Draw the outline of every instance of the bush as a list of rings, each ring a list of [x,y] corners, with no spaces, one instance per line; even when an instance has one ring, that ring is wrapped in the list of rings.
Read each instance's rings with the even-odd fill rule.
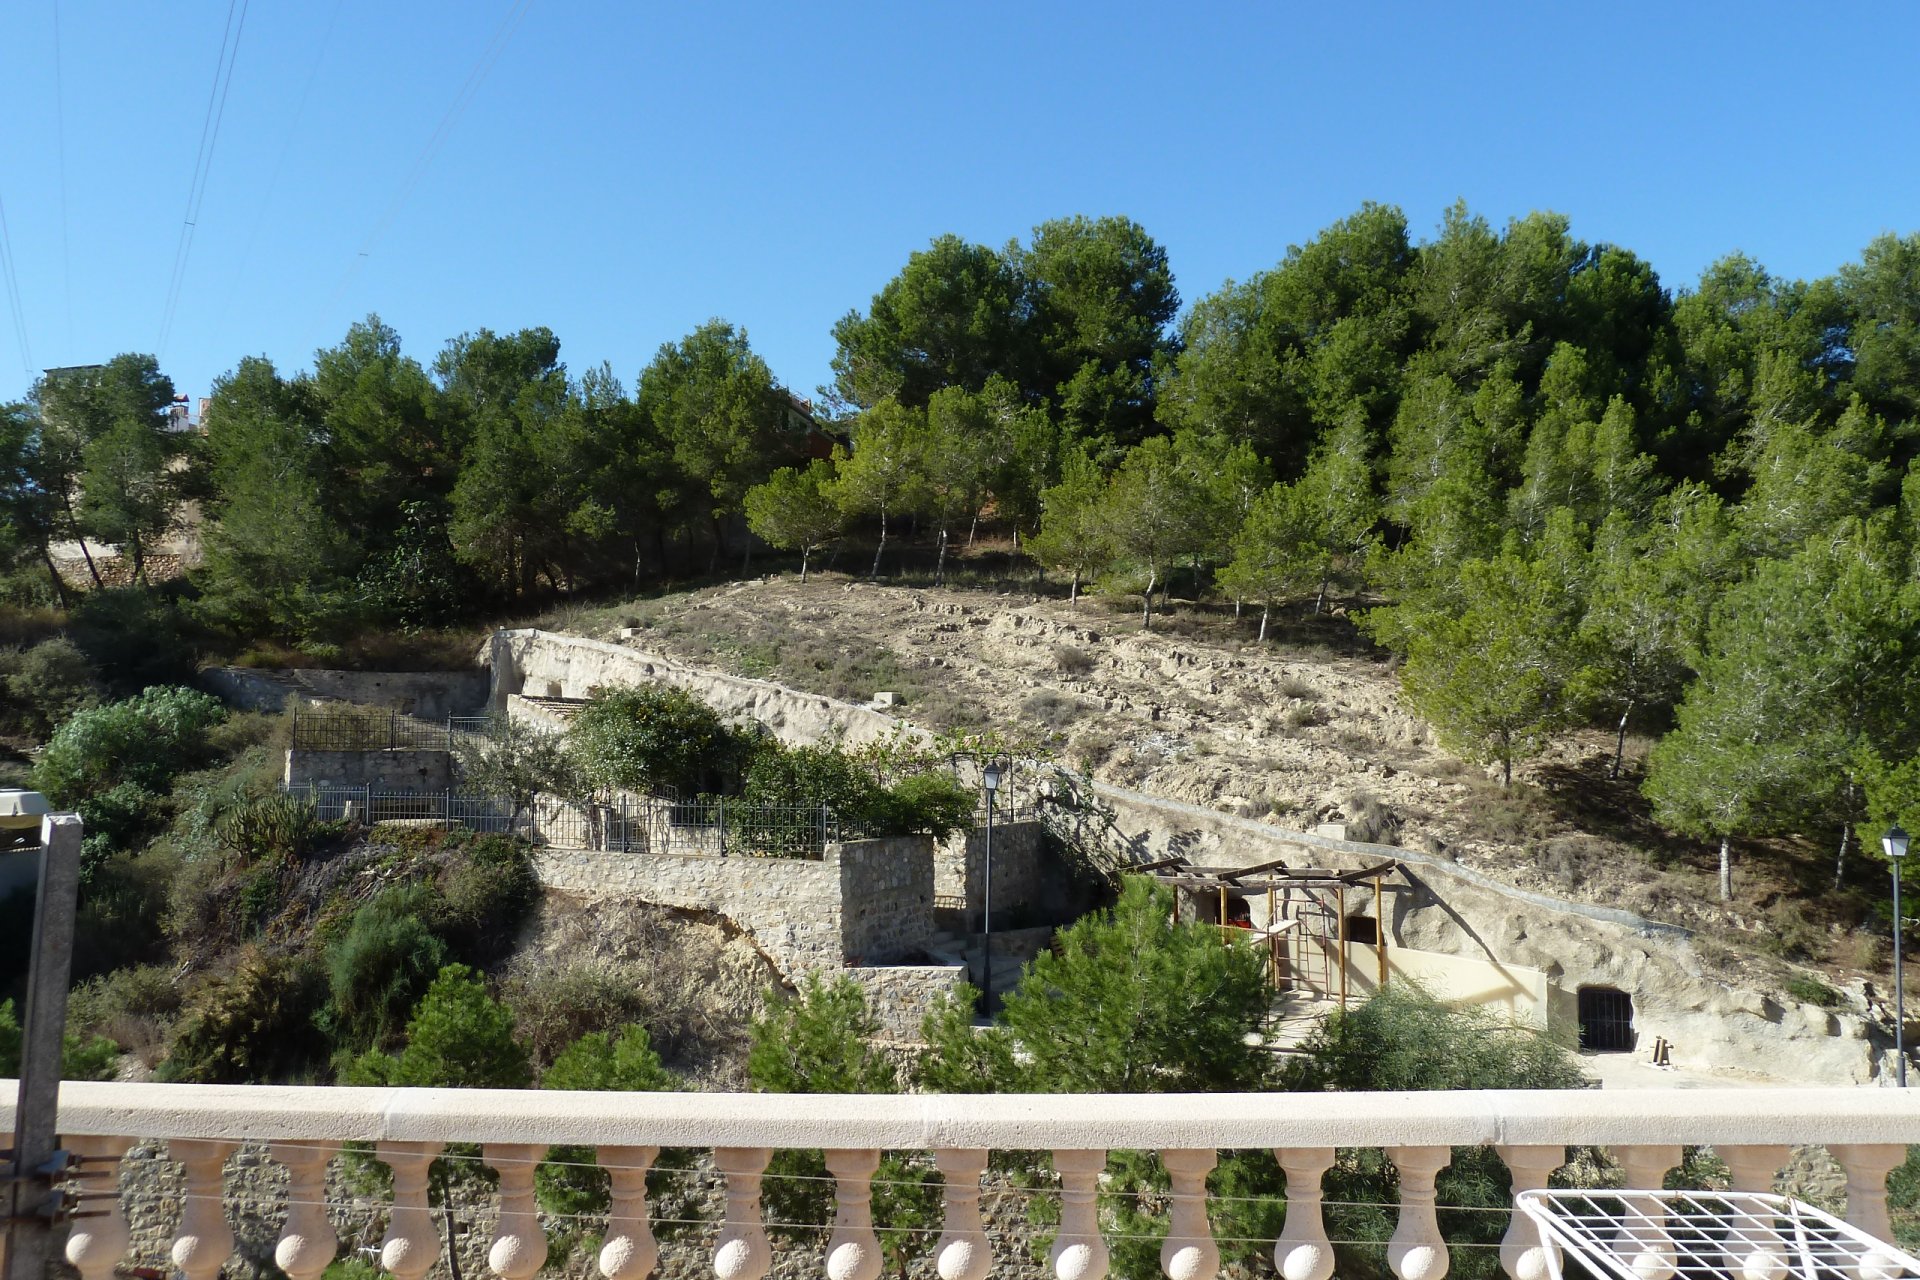
[[[627,1025],[616,1036],[606,1031],[595,1031],[579,1038],[559,1055],[540,1080],[543,1088],[561,1090],[621,1091],[667,1091],[681,1088],[681,1081],[663,1066],[643,1026]],[[536,1189],[540,1205],[551,1215],[576,1215],[606,1212],[610,1199],[607,1173],[594,1167],[596,1151],[588,1146],[555,1147],[536,1172]],[[692,1165],[692,1153],[683,1149],[666,1152],[656,1167],[685,1169]],[[655,1210],[661,1217],[686,1218],[685,1212]],[[649,1177],[649,1191],[655,1190],[655,1178]]]
[[[108,852],[126,848],[158,826],[158,795],[165,793],[175,776],[199,762],[207,753],[207,733],[225,714],[219,703],[209,695],[181,687],[153,687],[130,699],[82,710],[56,731],[35,765],[34,784],[57,805],[77,808],[87,825],[89,848]]]
[[[1785,985],[1786,994],[1795,1000],[1822,1008],[1835,1008],[1845,1004],[1846,996],[1812,975],[1796,974],[1789,977]]]
[[[172,589],[136,586],[91,591],[84,594],[69,616],[69,632],[76,644],[116,689],[131,691],[189,680],[195,671],[195,647],[190,636],[190,621],[172,597]]]
[[[511,982],[505,994],[535,1066],[543,1069],[556,1062],[564,1051],[594,1033],[641,1021],[649,1004],[633,976],[615,971],[596,961],[579,960],[560,969],[535,974]]]
[[[325,830],[313,805],[300,797],[277,793],[249,797],[224,812],[213,825],[220,846],[238,859],[242,865],[264,858],[304,861]]]
[[[68,1031],[63,1036],[62,1078],[69,1080],[105,1080],[113,1078],[118,1056],[118,1048],[113,1042],[99,1036],[81,1036]],[[23,1048],[23,1030],[17,1019],[12,1000],[0,1001],[0,1077],[18,1078]]]
[[[502,835],[482,835],[471,841],[441,879],[442,902],[436,922],[439,931],[459,954],[477,963],[490,960],[510,948],[516,933],[539,900],[540,888],[530,849],[524,842]]]
[[[417,1001],[448,961],[447,945],[425,922],[436,906],[429,888],[417,886],[389,889],[357,910],[345,932],[326,951],[326,972],[329,997],[323,1021],[339,1047],[382,1046],[396,1036]]]
[[[759,752],[749,766],[741,797],[753,806],[816,810],[825,805],[840,820],[870,825],[881,819],[883,788],[872,773],[842,751],[832,747],[802,747],[787,749],[774,746]]]
[[[659,687],[614,689],[596,694],[574,719],[567,737],[585,781],[602,790],[668,787],[685,794],[725,792],[736,782],[752,744],[749,738],[730,729],[710,707],[682,689]]]
[[[1075,646],[1063,644],[1056,647],[1053,652],[1053,656],[1056,668],[1062,675],[1072,678],[1083,676],[1090,672],[1095,665],[1093,659],[1083,650]]]
[[[936,840],[944,840],[954,832],[971,826],[977,798],[975,791],[949,772],[932,771],[906,777],[888,789],[882,831],[887,834],[931,833]]]
[[[306,1075],[324,1055],[325,1046],[315,1027],[315,1015],[325,994],[324,977],[317,965],[305,956],[272,955],[257,948],[247,948],[230,974],[205,981],[192,995],[170,1041],[166,1057],[155,1074],[164,1081],[198,1083],[264,1083]]]
[[[481,977],[464,965],[449,965],[438,973],[407,1024],[405,1046],[397,1056],[372,1051],[350,1062],[341,1072],[341,1084],[474,1088],[525,1088],[532,1082],[526,1049],[517,1038],[512,1013],[489,995]]]
[[[45,739],[55,728],[76,713],[98,703],[101,691],[97,673],[84,654],[66,638],[52,638],[29,649],[0,655],[0,670],[4,670],[4,686],[18,717],[18,727],[36,739]]]
[[[75,989],[69,1000],[69,1025],[75,1029],[103,1036],[151,1066],[157,1062],[182,1005],[182,995],[174,968],[162,965],[137,965],[115,970],[90,980]]]

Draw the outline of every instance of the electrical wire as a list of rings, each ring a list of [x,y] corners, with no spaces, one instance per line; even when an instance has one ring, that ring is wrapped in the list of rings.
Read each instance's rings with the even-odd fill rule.
[[[333,38],[344,0],[335,0],[312,64],[293,113],[288,122],[280,150],[272,168],[259,208],[244,242],[233,278],[236,282],[245,279],[259,231],[266,221],[286,161],[293,147],[297,130]],[[232,289],[230,285],[226,312],[233,313]]]
[[[65,163],[63,65],[60,16],[60,0],[53,0],[52,6],[57,164],[61,229],[62,266],[65,301],[66,333],[69,349],[74,346],[73,303],[69,233],[67,171]]]
[[[433,160],[477,94],[479,89],[510,43],[515,32],[531,6],[532,0],[513,0],[431,135],[405,174],[398,190],[358,247],[324,306],[323,313],[330,313],[345,294],[363,262],[370,256],[377,243],[392,226]]]
[[[164,308],[157,354],[165,354],[183,286],[194,235],[203,205],[212,162],[249,6],[251,0],[229,0],[228,13],[207,106],[182,226]],[[234,20],[237,7],[238,23]]]
[[[28,337],[24,311],[5,212],[4,200],[0,198],[0,276],[4,276],[9,311],[14,325],[23,370],[30,380],[34,375],[34,368]]]

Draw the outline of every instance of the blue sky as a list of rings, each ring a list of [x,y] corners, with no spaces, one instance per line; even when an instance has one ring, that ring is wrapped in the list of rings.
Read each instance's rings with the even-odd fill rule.
[[[378,310],[424,361],[461,330],[548,324],[575,370],[608,361],[629,385],[656,348],[715,314],[742,324],[782,380],[806,393],[828,377],[833,320],[867,301],[918,246],[945,230],[997,245],[1056,215],[1128,213],[1164,243],[1187,301],[1257,270],[1367,199],[1400,205],[1423,236],[1457,197],[1497,222],[1541,207],[1569,213],[1578,236],[1632,247],[1678,287],[1723,253],[1741,248],[1784,276],[1828,274],[1880,232],[1920,229],[1912,65],[1920,6],[1747,4],[1469,5],[665,5],[530,1],[502,53],[407,195],[407,179],[516,0],[244,0],[247,15],[162,367],[194,396],[249,352],[301,369],[355,319]],[[157,349],[228,0],[9,0],[0,7],[0,182],[34,368]],[[0,298],[0,400],[22,394],[29,381],[9,309]]]

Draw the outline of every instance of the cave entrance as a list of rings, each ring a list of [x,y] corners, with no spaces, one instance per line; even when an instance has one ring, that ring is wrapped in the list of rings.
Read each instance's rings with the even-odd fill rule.
[[[1635,1046],[1632,997],[1627,993],[1613,987],[1580,987],[1578,994],[1579,1045],[1581,1049],[1602,1052],[1631,1052]]]

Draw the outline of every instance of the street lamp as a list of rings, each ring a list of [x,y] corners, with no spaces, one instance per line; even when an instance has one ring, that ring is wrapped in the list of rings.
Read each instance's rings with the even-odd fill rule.
[[[1898,1086],[1906,1087],[1906,1059],[1904,1045],[1904,990],[1902,964],[1901,866],[1909,848],[1909,835],[1897,823],[1887,831],[1882,840],[1883,849],[1891,865],[1893,884],[1894,981],[1896,1001],[1896,1058]]]

